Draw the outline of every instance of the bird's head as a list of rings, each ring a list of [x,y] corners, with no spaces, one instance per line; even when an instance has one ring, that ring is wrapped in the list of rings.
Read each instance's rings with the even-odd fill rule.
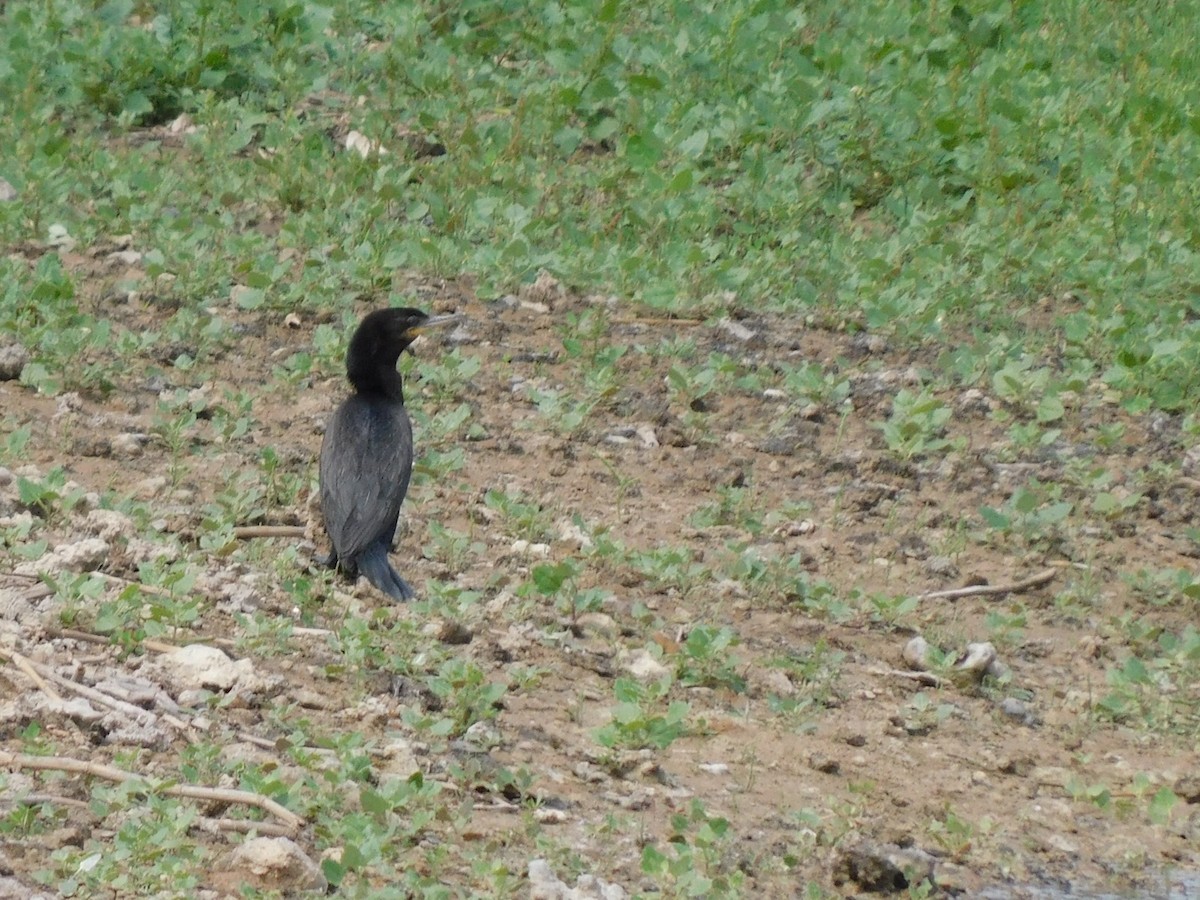
[[[365,331],[369,334],[373,333],[380,349],[397,349],[402,352],[421,334],[427,330],[449,324],[458,321],[459,316],[440,316],[432,317],[418,309],[405,307],[377,310],[367,315],[359,326],[356,336]]]
[[[379,309],[365,316],[351,338],[347,356],[347,368],[350,381],[360,390],[384,381],[390,387],[395,371],[395,366],[400,354],[421,334],[425,331],[450,325],[460,320],[458,315],[431,316],[413,307]]]

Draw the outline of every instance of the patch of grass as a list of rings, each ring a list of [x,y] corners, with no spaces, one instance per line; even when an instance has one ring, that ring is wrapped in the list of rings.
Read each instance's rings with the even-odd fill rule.
[[[614,693],[618,702],[613,709],[611,722],[596,731],[595,740],[610,750],[652,748],[663,750],[690,730],[688,719],[691,708],[689,702],[678,700],[668,701],[662,711],[656,710],[666,699],[672,684],[672,679],[668,677],[656,682],[642,683],[630,678],[618,678],[614,684]]]
[[[1145,645],[1108,668],[1106,675],[1107,691],[1097,699],[1093,707],[1094,713],[1102,719],[1155,731],[1163,731],[1193,736],[1200,732],[1200,718],[1194,713],[1196,676],[1200,662],[1200,632],[1190,625],[1178,632],[1156,629],[1146,634]]]
[[[731,864],[728,856],[731,851],[734,835],[727,820],[718,816],[710,816],[700,799],[693,799],[689,811],[672,816],[672,833],[665,852],[654,846],[647,846],[642,853],[642,872],[665,890],[680,896],[737,896],[745,881],[745,874]]]
[[[942,452],[955,445],[952,441],[944,437],[944,429],[951,417],[951,409],[926,390],[915,394],[903,388],[894,396],[892,412],[888,420],[877,425],[881,431],[888,449],[902,459],[909,459]]]

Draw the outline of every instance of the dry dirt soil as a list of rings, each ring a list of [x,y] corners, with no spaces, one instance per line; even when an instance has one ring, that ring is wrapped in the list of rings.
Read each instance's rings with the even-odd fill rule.
[[[309,734],[359,733],[369,749],[407,740],[417,765],[458,804],[470,793],[453,761],[465,745],[437,741],[405,724],[403,712],[431,702],[404,679],[340,668],[328,635],[357,615],[414,621],[424,641],[479,665],[490,680],[509,685],[490,731],[472,735],[476,769],[525,770],[532,780],[507,797],[477,789],[468,829],[431,821],[425,839],[460,843],[440,877],[457,890],[487,895],[489,881],[466,861],[491,856],[523,876],[532,857],[545,855],[568,884],[582,870],[637,893],[655,884],[640,869],[645,845],[672,855],[670,840],[695,803],[730,826],[703,861],[711,874],[740,878],[742,896],[793,897],[813,883],[836,895],[907,894],[906,878],[928,876],[939,893],[967,896],[1183,896],[1199,868],[1194,684],[1145,687],[1146,717],[1173,724],[1151,731],[1139,715],[1117,725],[1097,711],[1110,675],[1136,649],[1188,626],[1192,610],[1148,601],[1144,573],[1195,568],[1192,516],[1197,483],[1181,476],[1179,423],[1167,417],[1129,417],[1102,394],[1076,397],[1052,446],[1015,450],[1006,423],[1020,417],[982,388],[938,393],[955,412],[945,432],[958,446],[909,460],[889,451],[880,430],[897,391],[917,385],[940,351],[907,352],[828,323],[754,317],[730,325],[635,318],[545,281],[518,297],[484,301],[467,284],[414,282],[397,286],[427,309],[467,316],[457,334],[418,341],[407,389],[420,451],[462,449],[463,468],[413,485],[394,559],[421,594],[438,582],[479,594],[451,617],[445,604],[390,605],[364,581],[352,587],[304,567],[316,545],[308,500],[324,418],[346,392],[333,366],[298,386],[272,374],[292,354],[310,349],[315,320],[222,305],[219,313],[239,336],[191,373],[133,359],[111,395],[45,398],[14,380],[0,383],[0,406],[7,426],[33,425],[24,463],[44,473],[59,465],[83,489],[135,497],[154,509],[160,544],[195,553],[205,506],[245,473],[259,473],[265,447],[306,487],[294,503],[246,524],[307,525],[308,536],[242,539],[227,555],[197,556],[202,615],[162,643],[208,643],[249,662],[270,687],[209,708],[195,728],[169,728],[146,746],[60,714],[30,712],[42,688],[11,660],[0,669],[0,751],[26,753],[31,721],[54,754],[152,775],[178,771],[181,748],[199,739],[269,758],[290,717],[304,718]],[[0,548],[0,577],[8,609],[33,600],[36,615],[10,613],[0,645],[85,686],[120,672],[145,677],[160,646],[124,657],[112,646],[62,635],[62,601],[12,571],[24,560]],[[8,807],[21,790],[64,798],[61,826],[46,834],[0,833],[7,874],[29,886],[57,848],[109,840],[120,822],[96,818],[82,802],[99,779],[10,767]],[[595,737],[615,708],[614,683],[634,671],[679,675],[666,700],[687,701],[689,731],[660,749],[607,751]],[[568,315],[605,315],[602,343],[627,345],[618,383],[575,430],[540,413],[533,390],[584,397],[588,362],[563,348]],[[158,391],[198,387],[215,405],[237,390],[254,396],[249,433],[220,444],[202,419],[190,432],[182,460],[155,431]],[[171,311],[108,291],[119,273],[101,252],[68,255],[83,304],[125,329],[160,329]],[[1031,479],[1059,486],[1076,511],[1062,523],[1026,535],[986,526],[980,507],[998,508]],[[805,402],[735,383],[738,375],[808,362],[848,385],[848,403]],[[665,342],[728,355],[740,370],[695,404],[669,384]],[[601,607],[575,619],[560,603],[521,591],[536,564],[570,558],[579,561],[578,588],[604,591]],[[86,631],[98,604],[139,579],[138,556],[155,543],[117,537],[100,570],[112,578],[101,597],[74,601],[74,626]],[[453,349],[482,363],[466,384],[437,391],[421,380],[421,367]],[[738,640],[696,678],[686,639],[696,628],[731,629]],[[952,668],[970,642],[992,642],[1003,678],[978,685]],[[544,540],[485,502],[489,490],[523,495],[550,525]],[[1077,470],[1109,472],[1109,492],[1142,498],[1118,516],[1088,513],[1094,485]],[[239,638],[253,611],[299,626],[280,648]],[[694,571],[660,578],[634,564],[635,553],[682,547]],[[918,634],[949,657],[922,681],[904,660],[904,647]],[[468,536],[473,545],[449,559],[432,550],[431,522]],[[421,422],[467,402],[472,417],[452,433],[433,437]],[[51,549],[83,536],[79,510],[40,531]],[[193,838],[218,860],[241,835],[194,829]],[[575,521],[625,548],[613,556],[582,547]],[[1151,797],[1167,786],[1180,798],[1163,823],[1151,821]],[[283,577],[289,566],[314,592],[301,612]],[[297,844],[314,860],[327,848],[309,824],[296,831]],[[967,586],[1018,584],[1016,591],[922,597]],[[152,435],[139,453],[111,439],[130,431]],[[1097,439],[1114,422],[1125,426],[1115,443]],[[209,816],[245,814],[197,800]],[[10,483],[7,516],[20,514]],[[762,562],[757,579],[738,559]],[[224,892],[215,874],[201,886]]]

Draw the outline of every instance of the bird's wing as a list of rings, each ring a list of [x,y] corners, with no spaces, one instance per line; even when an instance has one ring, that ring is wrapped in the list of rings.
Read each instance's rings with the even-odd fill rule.
[[[412,435],[410,421],[402,405],[350,397],[336,412],[327,425],[319,465],[322,507],[326,526],[337,556],[351,559],[379,540],[390,544],[411,474],[412,460]]]

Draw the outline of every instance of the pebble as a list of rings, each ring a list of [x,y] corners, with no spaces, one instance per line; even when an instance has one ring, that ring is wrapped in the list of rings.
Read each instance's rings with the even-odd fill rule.
[[[1024,725],[1032,727],[1037,724],[1037,718],[1023,701],[1012,697],[1007,697],[1000,701],[999,708],[1002,713]]]
[[[734,338],[744,343],[749,343],[759,336],[756,332],[733,320],[727,318],[721,320],[719,324],[722,330]]]
[[[578,876],[574,887],[569,886],[555,875],[549,863],[543,859],[530,860],[528,871],[529,891],[529,900],[624,900],[628,895],[624,888],[587,874]]]
[[[28,363],[30,356],[25,347],[19,344],[7,344],[0,347],[0,381],[15,380],[19,378],[24,367]]]
[[[640,680],[647,681],[655,680],[666,676],[670,670],[643,649],[638,649],[631,652],[625,662],[625,667],[628,672]]]
[[[260,891],[291,893],[303,891],[325,893],[327,882],[318,865],[291,839],[282,837],[252,837],[240,844],[218,865],[213,879],[215,884],[241,892],[248,885]]]
[[[532,543],[527,540],[519,539],[512,543],[510,548],[511,552],[521,555],[526,555],[539,558],[548,558],[550,554],[550,548],[548,544],[542,543]]]
[[[110,441],[110,449],[113,456],[122,459],[131,459],[139,457],[143,454],[145,445],[149,442],[149,435],[135,432],[126,432],[114,436]]]
[[[14,572],[19,575],[37,575],[41,573],[73,572],[80,573],[96,570],[108,559],[111,545],[99,538],[86,538],[72,543],[63,544],[36,560],[30,560],[15,567]]]
[[[191,644],[158,656],[155,666],[169,681],[176,690],[205,690],[228,691],[235,687],[252,687],[257,680],[251,660],[241,659],[235,662],[219,649],[201,644]]]

